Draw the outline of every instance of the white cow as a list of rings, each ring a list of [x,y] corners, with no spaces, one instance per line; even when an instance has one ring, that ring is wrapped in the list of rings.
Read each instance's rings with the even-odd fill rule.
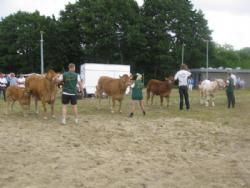
[[[199,86],[200,94],[200,104],[203,104],[205,100],[205,106],[209,107],[209,103],[211,103],[212,106],[215,106],[214,99],[214,95],[216,91],[216,90],[220,89],[224,89],[226,86],[226,84],[224,80],[222,79],[216,79],[213,81],[207,80],[203,80]]]

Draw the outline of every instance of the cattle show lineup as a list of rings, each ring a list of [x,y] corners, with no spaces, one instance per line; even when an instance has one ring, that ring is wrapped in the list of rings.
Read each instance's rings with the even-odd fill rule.
[[[28,185],[51,187],[57,185],[61,187],[103,187],[128,187],[137,187],[142,184],[146,187],[182,187],[186,181],[189,187],[211,187],[215,184],[221,187],[236,187],[233,185],[241,185],[247,187],[248,183],[246,176],[249,171],[240,165],[249,165],[249,151],[246,146],[249,134],[249,125],[246,117],[249,112],[249,90],[245,88],[238,88],[232,72],[228,71],[227,77],[201,81],[198,86],[189,87],[191,72],[185,64],[181,64],[175,75],[165,77],[161,80],[151,79],[145,82],[143,74],[130,74],[130,67],[125,68],[124,72],[111,66],[103,64],[103,75],[101,64],[97,64],[97,68],[93,70],[94,64],[84,66],[91,71],[90,75],[84,68],[83,76],[99,75],[85,80],[91,80],[87,84],[80,74],[75,73],[75,64],[69,64],[69,71],[58,73],[51,69],[44,74],[29,74],[24,76],[26,82],[20,82],[7,86],[5,90],[5,97],[1,96],[0,132],[1,136],[1,142],[0,147],[3,152],[0,158],[0,165],[9,164],[3,169],[10,170],[6,176],[15,178],[13,180],[3,179],[3,185],[7,187],[18,187],[24,183],[22,187]],[[42,180],[55,173],[59,175],[49,181]],[[206,175],[210,179],[200,179],[201,173]],[[21,172],[21,179],[16,179],[16,174]],[[17,170],[16,165],[23,165],[27,165]],[[188,174],[191,174],[194,179],[190,180]],[[93,82],[97,82],[93,91]],[[98,179],[90,180],[89,177]],[[35,161],[41,161],[37,165]],[[179,181],[174,180],[177,176]],[[114,104],[118,101],[118,106]],[[108,174],[104,176],[104,172]]]
[[[0,188],[250,188],[250,39],[249,35],[250,7],[250,0],[230,1],[186,0],[34,0],[2,0],[0,4]]]

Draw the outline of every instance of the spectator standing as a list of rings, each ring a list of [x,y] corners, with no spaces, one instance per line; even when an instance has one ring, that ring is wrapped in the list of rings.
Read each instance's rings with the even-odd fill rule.
[[[6,97],[5,92],[6,94],[6,88],[8,84],[8,82],[4,74],[2,73],[0,73],[0,96],[1,96],[3,92],[4,101],[6,101]]]
[[[17,85],[17,79],[15,75],[15,73],[10,73],[9,76],[9,80],[8,81],[10,86]]]
[[[192,91],[194,83],[194,81],[192,77],[191,76],[188,80],[188,88],[191,92]]]
[[[188,91],[188,79],[191,75],[192,74],[188,71],[187,70],[188,68],[186,64],[181,64],[180,69],[175,75],[174,79],[177,80],[178,80],[179,92],[179,109],[182,110],[183,110],[183,97],[185,100],[186,109],[189,110],[190,108],[189,98]]]
[[[17,81],[18,87],[25,88],[25,78],[23,74],[22,75],[21,73],[19,78],[17,78]]]

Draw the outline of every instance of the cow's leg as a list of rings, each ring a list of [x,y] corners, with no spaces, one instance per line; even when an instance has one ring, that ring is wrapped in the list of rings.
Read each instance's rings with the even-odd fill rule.
[[[11,110],[13,113],[13,107],[15,102],[16,101],[12,100],[11,105]]]
[[[169,107],[169,96],[166,96],[167,103],[167,107]]]
[[[96,96],[98,99],[99,106],[98,104],[97,108],[99,110],[100,109],[101,99],[101,91],[98,89],[96,92]]]
[[[202,91],[200,89],[200,104],[203,105],[204,103],[204,96]]]
[[[22,109],[23,116],[26,117],[27,117],[27,112],[26,114],[28,107],[29,109],[28,105],[26,109],[25,106],[19,102],[20,105]]]
[[[47,116],[47,112],[46,103],[43,99],[42,102],[42,103],[44,111],[44,119],[48,119]]]
[[[160,96],[160,104],[162,108],[163,105],[163,96]]]
[[[51,102],[50,106],[51,104],[51,116],[52,118],[56,118],[55,114],[54,113],[54,102],[55,101]]]
[[[151,91],[147,90],[147,100],[146,101],[148,106],[148,102],[150,98],[150,92]]]
[[[213,94],[211,96],[211,103],[214,108],[215,105],[215,101],[214,103],[215,98]]]
[[[10,99],[7,98],[7,109],[6,114],[8,115],[10,111],[10,104]],[[13,104],[13,101],[11,101],[12,102],[11,105]]]
[[[151,105],[153,105],[153,101],[154,95],[153,93],[151,96]]]
[[[209,105],[210,97],[211,96],[207,95],[205,101],[205,106],[208,107]]]
[[[112,105],[110,105],[111,109],[111,113],[114,113],[115,104],[115,100],[112,96]]]
[[[38,114],[39,113],[38,106],[38,99],[39,98],[35,97],[35,113]]]
[[[121,107],[122,103],[122,100],[119,100],[119,108],[118,112],[121,113],[122,113]]]

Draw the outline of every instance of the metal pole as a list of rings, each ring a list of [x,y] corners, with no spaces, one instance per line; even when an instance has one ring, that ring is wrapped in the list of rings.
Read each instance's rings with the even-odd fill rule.
[[[183,42],[182,47],[182,65],[184,62],[184,48],[185,44]]]
[[[45,73],[44,72],[44,63],[43,50],[43,31],[40,31],[41,37],[40,43],[41,47],[40,46],[41,50],[40,48],[41,52],[40,51],[41,54],[41,74]]]
[[[206,40],[206,79],[208,79],[208,42],[210,41]]]

